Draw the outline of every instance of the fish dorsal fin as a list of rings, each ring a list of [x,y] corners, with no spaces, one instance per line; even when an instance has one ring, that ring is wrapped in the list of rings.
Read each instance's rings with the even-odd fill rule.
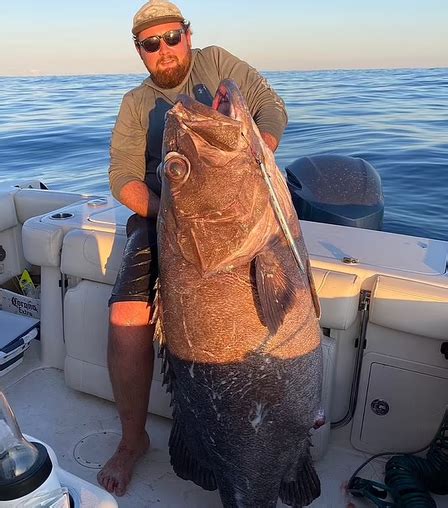
[[[161,299],[160,288],[160,282],[158,277],[154,287],[155,292],[155,296],[153,306],[153,312],[151,318],[150,325],[155,325],[155,329],[153,337],[154,342],[158,342],[160,345],[164,345],[165,341],[163,322],[162,316],[163,316]]]
[[[261,306],[262,314],[266,325],[272,335],[276,333],[278,329],[282,324],[287,313],[294,303],[295,297],[295,289],[293,283],[273,252],[267,250],[259,254],[255,259],[255,264],[256,284]]]

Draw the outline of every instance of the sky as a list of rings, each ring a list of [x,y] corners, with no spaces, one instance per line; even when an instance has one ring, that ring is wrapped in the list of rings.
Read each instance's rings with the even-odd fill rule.
[[[448,0],[217,0],[178,0],[177,4],[185,17],[191,21],[193,30],[193,46],[220,45],[261,71],[276,70],[311,70],[328,69],[448,67]],[[0,0],[0,75],[15,76],[138,73],[146,72],[133,46],[130,34],[133,16],[144,2],[135,0]]]

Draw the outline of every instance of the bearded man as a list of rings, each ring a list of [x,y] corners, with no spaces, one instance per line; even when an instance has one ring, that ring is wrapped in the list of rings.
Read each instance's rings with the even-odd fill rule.
[[[213,97],[221,81],[229,77],[236,82],[245,98],[251,113],[267,145],[272,151],[276,149],[287,123],[287,116],[283,102],[256,70],[221,48],[212,46],[201,49],[192,49],[192,35],[189,23],[175,4],[161,0],[152,0],[140,8],[134,17],[132,31],[136,50],[150,75],[137,87],[124,96],[113,132],[110,152],[111,158],[109,173],[111,190],[114,197],[134,212],[127,222],[127,240],[122,263],[110,300],[108,356],[108,366],[115,399],[122,427],[122,439],[116,451],[98,475],[98,481],[105,489],[119,496],[124,494],[130,481],[135,464],[149,446],[149,437],[145,429],[154,359],[153,342],[154,327],[151,323],[157,267],[156,219],[159,207],[160,183],[157,177],[157,168],[161,161],[161,154],[165,114],[174,104],[179,93],[186,94],[211,106]]]

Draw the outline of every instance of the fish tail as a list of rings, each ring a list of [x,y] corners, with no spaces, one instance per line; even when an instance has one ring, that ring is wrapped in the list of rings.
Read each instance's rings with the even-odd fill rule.
[[[312,463],[311,457],[306,457],[297,469],[296,478],[292,481],[282,481],[280,487],[279,496],[283,503],[296,508],[300,508],[304,506],[308,506],[313,500],[320,496],[321,491],[320,486],[320,481]]]
[[[272,478],[267,481],[261,479],[256,468],[240,470],[233,469],[229,463],[230,467],[221,471],[217,478],[219,493],[223,508],[274,508],[277,506],[278,494],[278,483]]]
[[[192,454],[186,445],[184,440],[182,427],[179,422],[178,418],[174,417],[174,422],[169,441],[169,450],[171,459],[171,463],[174,471],[178,476],[186,480],[191,480],[199,486],[206,490],[216,490],[217,486],[216,480],[213,472],[202,466]]]

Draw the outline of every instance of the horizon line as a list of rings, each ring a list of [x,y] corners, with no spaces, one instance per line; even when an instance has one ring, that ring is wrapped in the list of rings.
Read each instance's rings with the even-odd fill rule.
[[[419,66],[413,67],[406,66],[402,67],[368,67],[364,68],[358,67],[352,68],[348,67],[332,68],[325,68],[313,69],[309,68],[301,69],[292,69],[288,70],[282,69],[278,70],[272,69],[267,70],[257,69],[260,73],[272,72],[279,73],[287,73],[296,72],[300,73],[321,72],[350,71],[382,71],[405,70],[431,70],[448,69],[448,65],[444,66],[433,66],[423,67]],[[0,78],[29,78],[52,77],[66,77],[89,76],[104,76],[143,75],[149,75],[149,73],[142,71],[144,72],[85,72],[73,74],[74,73],[65,73],[59,74],[47,73],[11,74],[0,74]]]

